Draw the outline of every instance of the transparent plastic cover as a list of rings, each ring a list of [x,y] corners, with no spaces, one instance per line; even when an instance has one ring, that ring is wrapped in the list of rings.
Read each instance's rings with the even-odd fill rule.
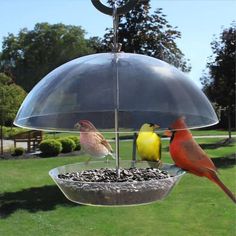
[[[88,120],[93,123],[96,128],[114,132],[115,122],[115,108],[118,112],[118,120],[120,131],[124,130],[138,130],[143,123],[154,123],[160,125],[162,129],[167,129],[179,116],[185,116],[188,128],[198,128],[212,125],[218,122],[217,117],[209,101],[202,91],[183,73],[174,67],[160,60],[144,55],[125,53],[102,53],[81,57],[71,61],[57,68],[50,73],[37,84],[28,95],[19,110],[14,123],[19,126],[28,128],[57,131],[79,131],[75,128],[75,124],[80,120]]]

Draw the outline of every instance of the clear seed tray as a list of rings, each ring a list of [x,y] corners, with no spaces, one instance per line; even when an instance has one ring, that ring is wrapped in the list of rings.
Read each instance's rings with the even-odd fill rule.
[[[155,177],[152,179],[142,180],[142,172],[140,175],[140,180],[129,180],[123,181],[121,174],[121,179],[113,182],[103,182],[100,180],[97,182],[80,181],[71,179],[64,179],[60,176],[70,173],[82,172],[87,170],[91,171],[103,168],[115,169],[115,161],[110,161],[107,163],[103,161],[95,161],[88,164],[84,163],[79,163],[58,167],[51,170],[49,174],[63,193],[69,200],[80,204],[89,205],[112,206],[120,206],[133,205],[146,204],[164,199],[178,182],[184,174],[185,172],[174,165],[169,164],[165,164],[160,168],[160,172],[164,171],[164,173],[168,175],[159,179]],[[145,168],[150,169],[151,163],[142,161],[134,163],[130,161],[121,161],[121,173],[135,167],[138,171]]]

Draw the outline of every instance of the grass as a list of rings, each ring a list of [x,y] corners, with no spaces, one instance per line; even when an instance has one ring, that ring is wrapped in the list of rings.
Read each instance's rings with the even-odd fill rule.
[[[228,131],[226,130],[191,130],[192,134],[195,136],[202,136],[219,135],[228,135]],[[80,135],[76,133],[72,133],[74,134],[64,132],[60,133],[54,133],[50,132],[45,134],[45,137],[49,138],[62,137],[77,135],[79,136]],[[103,134],[107,139],[111,139],[115,137],[114,133],[103,133]],[[121,133],[120,136],[132,135],[132,133]],[[232,131],[232,135],[236,135],[236,131]]]
[[[73,203],[67,200],[53,182],[48,175],[48,171],[54,167],[87,160],[87,155],[75,157],[62,157],[38,159],[8,160],[0,161],[0,217],[0,235],[7,236],[26,236],[36,235],[34,236],[60,235],[65,236],[69,235],[90,236],[118,236],[122,235],[127,236],[144,236],[148,235],[175,236],[189,235],[216,236],[220,235],[234,236],[236,232],[236,207],[226,195],[215,185],[206,179],[187,174],[182,178],[180,182],[173,190],[166,200],[143,206],[123,207],[95,207],[81,206]],[[219,169],[221,180],[234,192],[236,192],[236,166]],[[235,146],[228,146],[213,150],[208,148],[206,152],[214,156],[219,156],[235,152]],[[132,142],[122,142],[120,154],[122,159],[127,159],[131,156],[132,146]],[[164,162],[172,162],[166,149],[168,142],[164,140],[163,144],[164,148],[163,156]],[[209,142],[209,139],[198,139],[198,142],[203,143]],[[212,142],[220,141],[218,139],[213,139]]]
[[[191,130],[192,134],[196,136],[202,136],[217,135],[228,135],[228,131],[226,130]],[[232,135],[236,135],[236,131],[232,131]]]

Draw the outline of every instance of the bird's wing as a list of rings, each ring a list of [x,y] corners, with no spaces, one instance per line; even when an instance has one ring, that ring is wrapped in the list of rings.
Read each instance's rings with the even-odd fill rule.
[[[191,163],[195,166],[204,168],[205,169],[210,169],[214,171],[216,171],[216,168],[213,162],[212,161],[202,149],[194,140],[190,140],[188,141],[182,142],[183,153],[187,158],[189,162],[190,163]]]
[[[108,151],[112,153],[113,151],[112,147],[111,146],[100,132],[96,132],[96,137],[97,135],[98,142],[105,146],[108,150]]]
[[[138,137],[136,141],[137,145],[137,149],[140,156],[142,160],[153,161],[159,161],[160,159],[160,150],[161,152],[160,146],[160,142],[161,142],[160,138],[156,133],[152,132],[139,132],[139,133]]]

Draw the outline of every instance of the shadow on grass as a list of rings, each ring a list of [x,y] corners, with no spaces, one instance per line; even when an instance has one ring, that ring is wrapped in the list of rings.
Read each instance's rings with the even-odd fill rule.
[[[46,186],[24,189],[17,192],[8,192],[0,194],[0,218],[6,218],[12,214],[16,211],[20,209],[26,210],[32,213],[39,211],[47,211],[54,210],[56,206],[61,205],[69,207],[78,206],[78,204],[73,203],[66,199],[64,195],[60,191],[58,187],[53,185]]]
[[[211,158],[211,159],[217,168],[228,168],[232,167],[236,165],[236,154],[234,153],[225,157],[219,157]]]
[[[202,147],[200,148],[207,149],[215,149],[223,147],[230,147],[234,146],[235,140],[236,139],[232,139],[226,138],[228,139],[224,139],[214,143],[206,144],[198,144]]]
[[[215,149],[225,147],[233,147],[235,145],[236,141],[236,139],[230,139],[226,138],[228,139],[224,139],[214,143],[203,143],[198,145],[203,149]],[[167,152],[169,151],[169,146],[168,146],[163,149],[163,150]]]

